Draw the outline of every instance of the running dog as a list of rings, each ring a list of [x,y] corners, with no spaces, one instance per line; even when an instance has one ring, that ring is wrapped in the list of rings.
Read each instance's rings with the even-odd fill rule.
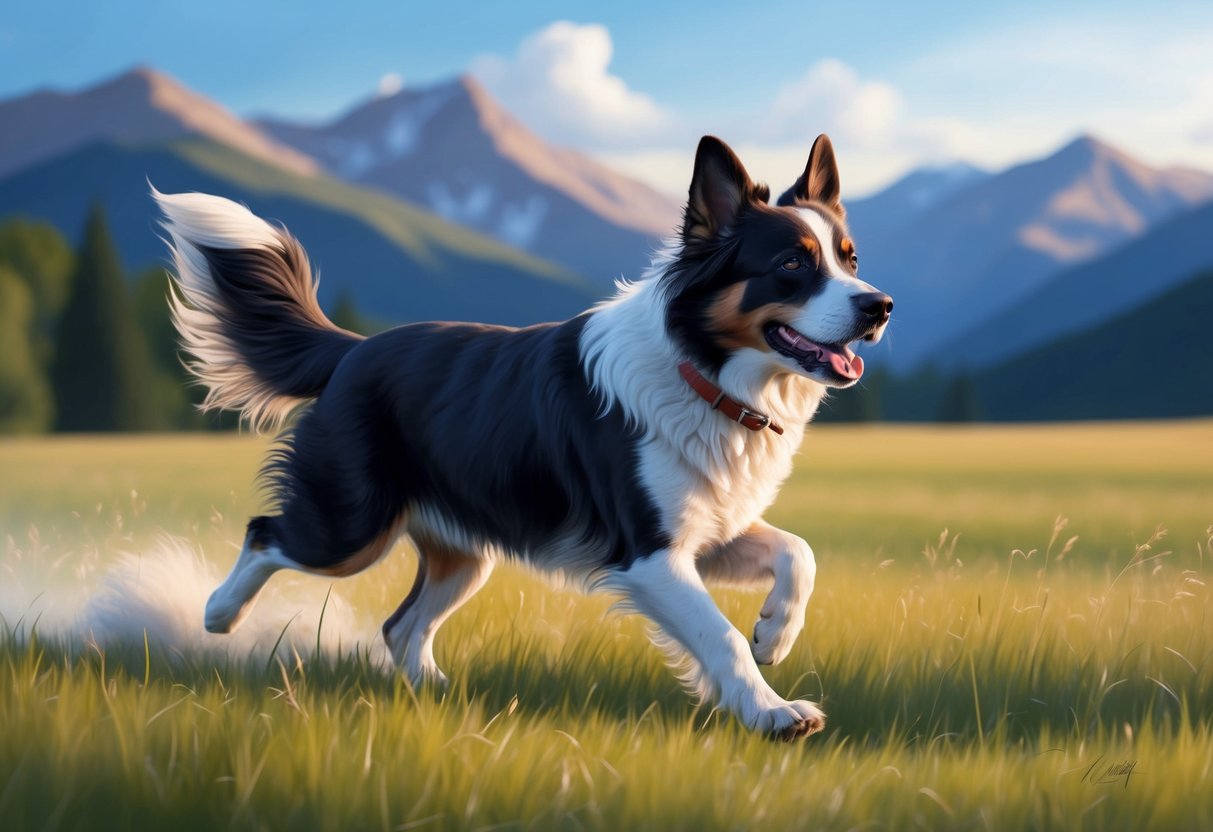
[[[651,619],[658,643],[689,664],[688,687],[755,730],[791,740],[822,729],[825,716],[815,703],[782,699],[758,671],[785,658],[802,628],[815,576],[814,554],[804,539],[764,523],[809,422],[829,389],[852,387],[864,371],[853,342],[880,340],[891,315],[892,299],[857,277],[857,252],[847,230],[834,149],[824,134],[813,145],[804,172],[774,206],[726,143],[707,136],[699,144],[682,225],[638,282],[621,284],[615,297],[567,321],[519,328],[442,321],[404,325],[367,339],[337,327],[322,314],[306,253],[293,236],[228,200],[203,194],[158,194],[176,272],[170,305],[192,371],[209,390],[203,407],[239,410],[257,428],[275,427],[299,410],[263,472],[274,502],[271,513],[251,519],[236,566],[206,604],[205,625],[213,633],[236,628],[269,577],[281,568],[344,577],[367,568],[408,534],[421,557],[415,583],[382,630],[392,656],[414,684],[445,682],[431,650],[438,627],[485,583],[498,560],[512,559],[622,597],[624,606]],[[749,638],[724,618],[704,582],[772,586]]]

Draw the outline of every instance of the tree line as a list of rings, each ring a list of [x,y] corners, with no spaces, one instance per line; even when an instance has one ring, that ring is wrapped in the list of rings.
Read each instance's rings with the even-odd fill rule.
[[[201,395],[190,387],[177,356],[174,331],[167,307],[168,277],[164,268],[152,268],[131,277],[126,276],[100,206],[90,211],[79,246],[74,252],[55,227],[17,218],[0,225],[0,432],[180,430],[228,427],[233,423],[200,414],[193,406]]]

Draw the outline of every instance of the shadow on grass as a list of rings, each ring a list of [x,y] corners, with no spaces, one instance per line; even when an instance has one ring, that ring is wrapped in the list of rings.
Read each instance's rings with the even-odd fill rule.
[[[589,719],[630,728],[644,719],[706,731],[733,721],[693,702],[654,654],[612,644],[609,635],[581,637],[554,652],[547,645],[505,632],[476,647],[461,649],[446,667],[452,681],[447,691],[426,687],[414,690],[395,668],[364,646],[340,653],[303,656],[280,648],[271,658],[168,650],[152,645],[111,644],[103,648],[76,638],[19,637],[11,631],[0,633],[0,665],[16,679],[24,668],[55,668],[63,674],[102,675],[120,685],[175,684],[201,695],[232,690],[274,691],[293,686],[298,694],[338,706],[365,698],[394,705],[419,704],[461,712],[473,707],[487,717],[505,711],[568,723]],[[977,651],[946,666],[935,666],[926,655],[909,661],[892,674],[879,671],[880,656],[827,656],[810,663],[814,670],[794,676],[802,668],[783,666],[767,673],[775,689],[785,695],[812,696],[823,679],[823,706],[829,716],[826,744],[850,743],[873,747],[949,744],[1029,744],[1044,733],[1081,739],[1135,731],[1146,725],[1167,734],[1213,721],[1213,701],[1204,693],[1207,669],[1165,686],[1149,663],[1119,669],[1114,677],[1102,672],[1093,657],[1075,662],[1046,661],[1030,671],[1002,657]]]
[[[109,643],[104,646],[72,636],[15,635],[10,631],[0,634],[0,666],[55,667],[66,673],[101,674],[121,685],[159,684],[182,687],[201,695],[209,691],[281,689],[285,678],[303,694],[337,703],[362,697],[395,702],[411,701],[463,708],[474,705],[489,715],[508,709],[539,717],[595,718],[629,725],[646,716],[679,723],[694,719],[701,723],[709,718],[709,708],[697,708],[667,668],[653,661],[611,662],[592,643],[580,642],[563,655],[551,656],[522,644],[491,644],[451,665],[451,682],[445,690],[429,685],[413,689],[403,674],[363,645],[339,654],[301,655],[281,647],[269,657],[231,657],[218,652],[184,652],[150,644]]]

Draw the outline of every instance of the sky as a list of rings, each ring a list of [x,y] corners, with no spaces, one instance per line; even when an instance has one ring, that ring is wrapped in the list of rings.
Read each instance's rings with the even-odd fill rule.
[[[729,141],[756,177],[779,187],[799,172],[816,133],[829,132],[839,154],[846,194],[873,191],[914,166],[962,160],[993,169],[1045,154],[1079,133],[1090,132],[1153,164],[1181,164],[1213,170],[1213,3],[1184,0],[1075,2],[972,3],[947,1],[822,3],[780,0],[753,4],[636,0],[589,4],[535,0],[489,3],[346,0],[331,2],[107,0],[102,2],[11,1],[0,12],[0,98],[41,88],[78,89],[137,64],[152,65],[240,113],[322,121],[375,94],[470,72],[537,133],[552,141],[581,149],[672,194],[684,193],[697,138],[709,132]]]

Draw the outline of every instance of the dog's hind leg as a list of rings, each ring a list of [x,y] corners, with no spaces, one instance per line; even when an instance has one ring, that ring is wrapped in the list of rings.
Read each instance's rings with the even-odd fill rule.
[[[295,530],[296,550],[283,543],[282,527],[291,517],[291,513],[274,517],[256,517],[250,522],[242,550],[226,580],[214,591],[207,602],[204,621],[206,629],[213,633],[230,633],[242,622],[252,608],[258,594],[270,577],[281,569],[293,569],[313,574],[343,577],[357,573],[385,555],[398,537],[399,521],[390,523],[370,540],[342,557],[327,557],[322,561],[298,542],[307,534],[323,540],[325,530],[314,525]],[[305,550],[311,562],[302,562],[299,555]],[[347,547],[339,546],[338,551],[349,551]]]
[[[424,536],[414,535],[419,557],[418,569],[413,587],[399,607],[383,624],[384,639],[397,665],[403,670],[414,685],[430,684],[445,685],[446,678],[433,658],[433,640],[442,623],[485,584],[495,564],[490,555],[469,553]]]
[[[272,518],[256,517],[249,524],[243,546],[235,564],[226,579],[211,595],[206,605],[204,623],[207,630],[213,633],[231,633],[247,615],[260,591],[271,575],[284,568],[299,567],[284,556],[267,528]]]
[[[758,664],[776,664],[786,657],[803,628],[806,608],[814,587],[816,569],[813,551],[802,538],[764,523],[757,523],[741,536],[699,558],[695,564],[699,573],[707,582],[746,588],[773,580],[773,585],[762,607],[753,631],[750,648]]]

